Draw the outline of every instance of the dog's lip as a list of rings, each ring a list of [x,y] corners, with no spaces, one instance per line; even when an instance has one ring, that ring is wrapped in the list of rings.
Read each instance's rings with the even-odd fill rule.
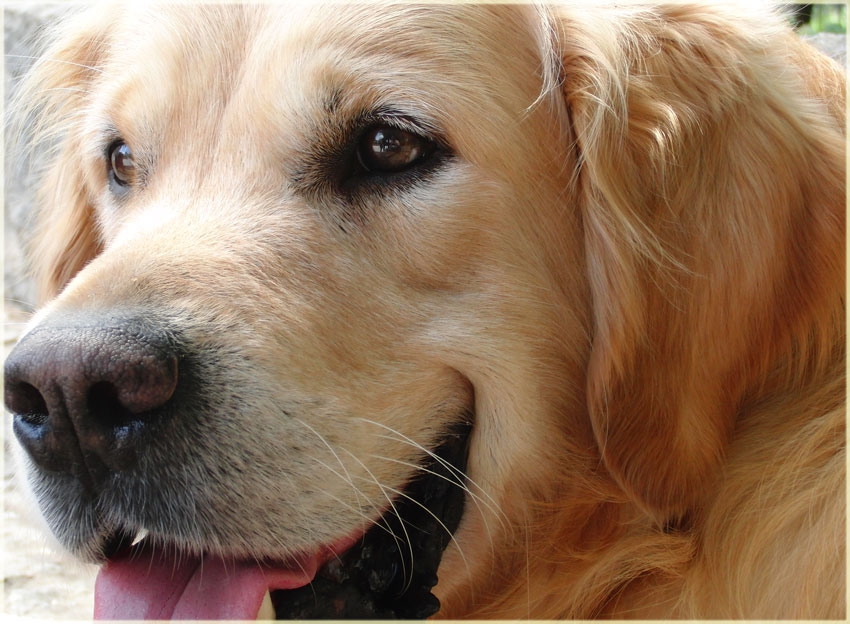
[[[458,423],[426,462],[422,473],[413,478],[394,505],[392,514],[381,513],[377,521],[327,545],[321,545],[307,554],[284,561],[225,558],[214,555],[197,556],[151,534],[133,545],[131,533],[117,532],[104,549],[108,559],[98,575],[95,590],[95,619],[255,619],[268,592],[276,592],[271,598],[278,616],[287,619],[321,618],[325,608],[337,619],[344,617],[401,617],[417,619],[436,613],[440,603],[429,591],[437,581],[436,571],[444,549],[461,519],[465,497],[463,482],[471,423]],[[393,529],[407,538],[410,557],[418,551],[417,562],[431,561],[412,569],[412,560],[408,561],[408,576],[400,588],[394,563],[387,560],[407,556],[406,549],[397,550],[397,537],[390,529],[385,536],[380,521],[401,523]],[[339,566],[329,565],[334,558],[340,562]],[[302,592],[311,590],[305,602]]]
[[[393,503],[391,513],[382,514],[380,522],[375,522],[356,545],[334,560],[328,562],[319,570],[310,586],[272,593],[271,598],[278,619],[424,619],[440,611],[440,601],[431,591],[438,581],[437,572],[444,552],[460,523],[466,500],[465,474],[472,424],[470,420],[452,425],[440,443]]]

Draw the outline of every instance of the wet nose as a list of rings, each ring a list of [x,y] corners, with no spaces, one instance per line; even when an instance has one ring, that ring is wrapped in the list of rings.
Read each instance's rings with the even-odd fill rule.
[[[94,487],[111,471],[126,470],[134,465],[147,430],[153,421],[163,417],[162,407],[172,398],[178,383],[177,353],[164,334],[133,322],[104,325],[80,325],[43,324],[24,336],[10,354],[5,363],[5,404],[14,416],[13,431],[33,461],[45,470],[72,473],[88,486]]]

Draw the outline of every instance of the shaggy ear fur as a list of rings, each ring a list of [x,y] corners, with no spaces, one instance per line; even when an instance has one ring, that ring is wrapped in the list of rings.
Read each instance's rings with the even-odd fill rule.
[[[44,208],[46,214],[42,215],[33,246],[32,261],[39,287],[40,299],[45,301],[57,295],[70,280],[92,259],[100,252],[100,244],[97,234],[91,204],[79,171],[75,167],[73,146],[63,148],[64,155],[60,155],[55,169],[50,171],[40,192],[40,203]]]
[[[30,161],[41,171],[41,185],[38,196],[37,230],[31,248],[31,263],[36,276],[42,301],[54,297],[73,276],[101,251],[92,206],[80,164],[79,123],[85,107],[90,85],[99,75],[98,65],[109,24],[111,10],[101,6],[97,14],[92,10],[80,19],[72,19],[54,35],[55,41],[33,67],[15,97],[11,113],[19,124],[26,124],[26,131],[18,134],[29,136]]]
[[[809,67],[794,67],[792,59],[775,59],[768,50],[801,50],[780,18],[765,20],[762,10],[736,28],[722,13],[672,5],[662,9],[635,9],[623,19],[584,9],[558,15],[564,91],[579,152],[579,179],[595,324],[588,385],[589,408],[595,435],[607,468],[624,489],[662,522],[681,517],[695,507],[715,474],[740,409],[777,375],[802,376],[805,365],[826,356],[837,328],[842,326],[840,294],[844,278],[844,120],[832,117],[844,109],[843,101],[824,106],[806,98],[826,76],[835,84],[844,84],[839,69],[811,49]]]

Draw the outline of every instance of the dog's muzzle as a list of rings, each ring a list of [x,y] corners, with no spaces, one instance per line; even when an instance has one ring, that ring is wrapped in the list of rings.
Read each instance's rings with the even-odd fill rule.
[[[290,561],[248,561],[183,551],[154,532],[135,544],[137,519],[125,528],[115,493],[129,492],[135,514],[147,513],[151,497],[131,488],[142,481],[157,484],[159,456],[172,457],[175,448],[162,443],[194,431],[183,410],[199,393],[192,355],[178,332],[137,314],[119,313],[98,317],[69,315],[50,318],[25,335],[5,363],[5,403],[14,416],[14,432],[40,476],[51,481],[50,496],[42,496],[45,516],[54,516],[52,530],[61,532],[71,524],[83,527],[92,522],[84,513],[104,514],[113,509],[111,519],[96,518],[96,534],[75,534],[104,561],[95,592],[95,617],[109,619],[210,619],[253,618],[266,595],[276,616],[283,619],[356,618],[425,618],[439,611],[439,600],[431,593],[443,553],[461,520],[467,490],[465,472],[472,415],[464,412],[422,459],[419,468],[385,512],[368,530],[360,529],[332,544],[316,544],[316,549]],[[65,508],[82,509],[84,514],[64,514]],[[186,458],[172,460],[182,466]]]

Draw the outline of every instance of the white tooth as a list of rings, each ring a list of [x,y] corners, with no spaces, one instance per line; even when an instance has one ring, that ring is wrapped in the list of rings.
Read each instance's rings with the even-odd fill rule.
[[[271,600],[269,591],[267,591],[262,601],[256,620],[276,620],[276,615]]]

